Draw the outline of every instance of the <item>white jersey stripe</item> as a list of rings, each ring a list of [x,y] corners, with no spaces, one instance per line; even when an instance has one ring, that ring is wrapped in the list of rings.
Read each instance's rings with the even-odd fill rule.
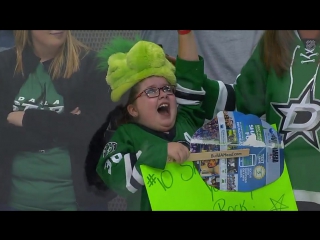
[[[132,186],[130,182],[130,181],[132,174],[132,168],[131,164],[130,153],[124,155],[124,161],[126,176],[126,187],[130,192],[134,193],[138,190]]]
[[[177,84],[177,86],[176,90],[184,93],[190,94],[201,95],[205,95],[205,90],[204,92],[203,87],[201,91],[192,90],[187,88],[182,87],[181,85]]]
[[[294,190],[294,193],[296,201],[310,202],[318,204],[320,204],[320,192],[316,192],[301,190]]]
[[[142,175],[137,171],[136,167],[133,168],[132,176],[139,184],[143,186],[145,185],[143,179]],[[137,162],[142,153],[142,151],[138,151],[136,154]]]
[[[177,86],[176,91],[179,92],[187,94],[197,95],[201,95],[201,96],[205,95],[205,91],[202,89],[201,91],[197,91],[182,87],[181,85],[177,84]],[[183,105],[196,105],[200,104],[200,101],[198,100],[190,100],[183,98],[176,97],[177,103]]]
[[[200,101],[188,100],[181,98],[176,97],[177,104],[186,105],[197,105],[201,102]]]
[[[145,185],[143,179],[143,178],[139,172],[137,170],[135,166],[133,169],[132,176],[139,184],[143,186]]]
[[[228,97],[228,93],[227,89],[225,85],[222,81],[218,81],[219,87],[219,94],[218,99],[215,110],[213,114],[213,117],[217,115],[217,113],[224,110],[227,102]]]

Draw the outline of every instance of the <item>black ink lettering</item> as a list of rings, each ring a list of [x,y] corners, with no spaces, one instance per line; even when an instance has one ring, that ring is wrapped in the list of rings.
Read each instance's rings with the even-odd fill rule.
[[[160,179],[158,177],[157,179],[158,181],[161,185],[166,192],[166,189],[164,185]]]
[[[150,173],[147,177],[148,181],[148,183],[147,183],[149,186],[150,187],[154,185],[155,183],[156,185],[156,178],[153,173],[152,176]]]
[[[219,190],[219,189],[212,187],[212,188],[214,192],[218,192]]]
[[[198,171],[196,167],[195,163],[193,163],[192,167],[193,165],[193,172],[195,176],[198,172]]]
[[[210,192],[212,201],[213,203],[214,199],[213,188],[207,184],[205,183],[206,186]]]
[[[220,199],[216,201],[213,206],[213,210],[224,211],[247,211],[247,209],[244,204],[245,204],[245,200],[240,204],[232,205],[228,205],[225,199]],[[228,210],[225,210],[226,209]]]
[[[217,207],[219,211],[225,211],[224,209],[225,205],[225,201],[224,199],[220,199],[216,201],[213,206],[213,210],[217,210],[216,207]]]
[[[285,194],[284,194],[277,200],[270,198],[270,200],[273,206],[271,209],[271,211],[279,211],[290,208],[287,205],[283,204],[283,202]]]
[[[166,170],[163,170],[161,173],[160,178],[162,179],[157,178],[160,184],[161,184],[165,191],[170,188],[172,187],[173,183],[173,177],[170,171]],[[164,173],[168,173],[168,175],[170,179],[169,181],[171,182],[169,184],[164,182],[163,178]]]
[[[228,211],[236,211],[237,205],[234,206],[236,207],[228,206]]]
[[[272,151],[272,161],[274,162],[278,162],[279,160],[279,149],[277,148],[273,148]]]
[[[246,207],[244,206],[245,202],[245,201],[244,199],[242,204],[240,204],[240,211],[248,211]]]
[[[195,167],[193,164],[193,167],[189,165],[186,165],[180,164],[181,167],[189,167],[191,171],[191,173],[189,177],[188,178],[184,178],[182,173],[181,175],[181,179],[184,181],[188,181],[192,179],[194,175],[195,171]]]

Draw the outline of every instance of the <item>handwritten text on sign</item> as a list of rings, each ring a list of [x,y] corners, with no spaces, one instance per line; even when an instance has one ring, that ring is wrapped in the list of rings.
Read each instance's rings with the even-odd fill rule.
[[[276,211],[289,210],[287,211],[297,210],[296,204],[286,166],[284,168],[283,174],[277,181],[257,190],[250,192],[230,192],[217,190],[206,184],[200,176],[197,170],[192,162],[186,162],[180,165],[176,163],[167,163],[165,170],[156,169],[146,166],[141,166],[142,173],[151,204],[153,210],[163,211],[170,210],[176,211],[180,210],[185,211],[189,210],[202,211],[212,210],[217,211],[250,211],[254,210],[263,211]]]

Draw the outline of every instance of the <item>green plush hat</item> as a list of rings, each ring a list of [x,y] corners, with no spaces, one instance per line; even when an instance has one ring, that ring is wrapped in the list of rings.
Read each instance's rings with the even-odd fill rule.
[[[147,78],[153,76],[163,77],[171,84],[176,84],[175,68],[166,58],[164,51],[160,46],[154,43],[140,40],[138,41],[130,41],[118,38],[113,40],[110,44],[106,46],[100,51],[99,56],[102,60],[100,66],[104,68],[108,66],[108,70],[106,80],[112,89],[111,96],[112,101],[116,102],[120,100],[124,93],[131,89],[134,85]]]

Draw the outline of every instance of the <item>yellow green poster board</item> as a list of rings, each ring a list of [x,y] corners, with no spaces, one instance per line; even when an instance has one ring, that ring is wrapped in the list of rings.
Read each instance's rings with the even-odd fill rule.
[[[282,175],[275,181],[259,189],[249,192],[238,192],[222,191],[207,185],[201,177],[193,162],[188,161],[182,164],[173,163],[167,163],[165,170],[156,169],[146,166],[141,166],[141,170],[151,205],[153,211],[296,211],[297,208],[287,168],[285,162]]]
[[[286,165],[280,178],[276,181],[262,188],[249,192],[235,192],[221,191],[213,188],[205,183],[194,166],[193,162],[186,162],[180,165],[176,163],[168,163],[164,170],[155,169],[147,166],[141,166],[144,180],[153,211],[244,211],[292,211],[297,210],[296,204]]]

